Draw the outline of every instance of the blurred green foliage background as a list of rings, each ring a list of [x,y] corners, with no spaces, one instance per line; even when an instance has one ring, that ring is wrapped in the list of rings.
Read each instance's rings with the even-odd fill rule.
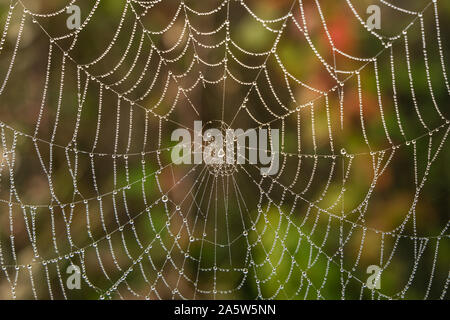
[[[378,1],[352,1],[354,8],[364,20],[368,5],[377,4],[381,9],[381,30],[373,30],[387,37],[398,35],[414,20],[407,33],[414,90],[421,117],[416,111],[412,97],[403,35],[388,48],[362,26],[346,1],[295,1],[274,54],[248,55],[226,40],[227,36],[246,52],[270,52],[277,35],[266,28],[281,29],[284,21],[262,24],[238,1],[225,1],[220,11],[198,16],[194,11],[207,12],[221,5],[221,1],[184,1],[193,10],[179,9],[179,0],[157,2],[116,0],[76,1],[86,25],[76,35],[66,28],[68,1],[58,0],[0,0],[0,22],[4,26],[11,3],[15,4],[0,61],[0,83],[8,76],[0,101],[2,156],[0,202],[0,298],[142,298],[307,299],[410,298],[447,298],[450,259],[448,231],[449,211],[450,152],[447,144],[449,95],[440,61],[433,4],[426,8],[423,17],[433,94],[442,116],[436,111],[427,80],[420,21],[412,15],[394,9]],[[235,129],[259,127],[249,114],[283,132],[283,152],[297,156],[281,157],[282,169],[275,179],[262,179],[253,165],[242,165],[233,176],[213,177],[205,166],[171,165],[172,130],[181,127],[193,128],[193,120],[220,121],[224,109],[223,121]],[[262,20],[277,19],[291,10],[291,0],[248,0],[243,3]],[[339,70],[360,70],[363,116],[360,112],[357,77],[352,74],[341,89],[330,91],[326,97],[295,82],[285,73],[320,91],[328,91],[337,84],[318,56]],[[444,61],[448,65],[450,1],[437,1]],[[366,58],[376,56],[384,122],[380,110],[374,63],[350,59],[332,50],[321,18],[324,18],[335,48],[352,56]],[[365,289],[368,265],[385,265],[380,290]],[[68,290],[66,268],[72,263],[80,266],[83,276],[81,290]],[[51,17],[35,16],[36,24],[26,15],[17,55],[13,56],[24,6],[34,13],[62,12]],[[413,11],[421,11],[429,1],[397,1],[392,4]],[[286,114],[279,101],[291,111],[303,104],[307,106],[278,119],[265,108],[260,96],[275,115]],[[390,51],[394,56],[396,96],[394,100]],[[417,186],[427,171],[427,178],[415,201]],[[229,16],[229,35],[224,27],[211,34],[206,34],[219,28]],[[142,27],[156,32],[171,26],[163,34],[143,33]],[[168,72],[183,76],[166,83]],[[384,172],[374,180],[374,169],[378,164]],[[363,117],[369,148],[360,125]],[[427,161],[440,151],[428,171]],[[223,82],[225,56],[229,73]],[[265,71],[271,76],[272,88],[265,79]],[[350,74],[336,74],[341,82]],[[48,69],[48,90],[43,98]],[[396,147],[393,152],[385,131]],[[182,32],[188,16],[189,30]],[[246,110],[239,109],[246,96]],[[187,42],[189,32],[197,39]],[[254,83],[251,87],[233,80]],[[367,206],[361,204],[369,192]],[[339,93],[345,92],[341,107]],[[170,201],[161,201],[166,193]],[[266,69],[256,68],[265,62]]]

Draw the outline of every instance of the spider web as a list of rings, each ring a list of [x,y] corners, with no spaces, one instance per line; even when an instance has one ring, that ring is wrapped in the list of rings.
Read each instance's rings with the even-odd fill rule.
[[[383,29],[368,29],[364,16],[368,3],[345,1],[211,1],[70,1],[56,8],[41,1],[3,1],[3,31],[0,42],[1,155],[0,296],[6,298],[82,298],[213,299],[219,298],[294,299],[359,299],[446,298],[449,283],[448,182],[444,153],[450,127],[447,113],[450,91],[446,68],[437,1],[412,1],[403,7],[381,0]],[[174,143],[170,141],[171,132],[179,127],[193,130],[193,122],[201,119],[206,127],[281,129],[280,171],[274,176],[261,175],[257,165],[174,165],[170,156]],[[76,30],[66,29],[66,8],[74,3],[82,7],[82,26]],[[82,290],[70,290],[66,284],[68,266],[79,266]],[[367,285],[369,265],[380,266],[381,288],[374,288]],[[364,43],[361,50],[353,42]]]

